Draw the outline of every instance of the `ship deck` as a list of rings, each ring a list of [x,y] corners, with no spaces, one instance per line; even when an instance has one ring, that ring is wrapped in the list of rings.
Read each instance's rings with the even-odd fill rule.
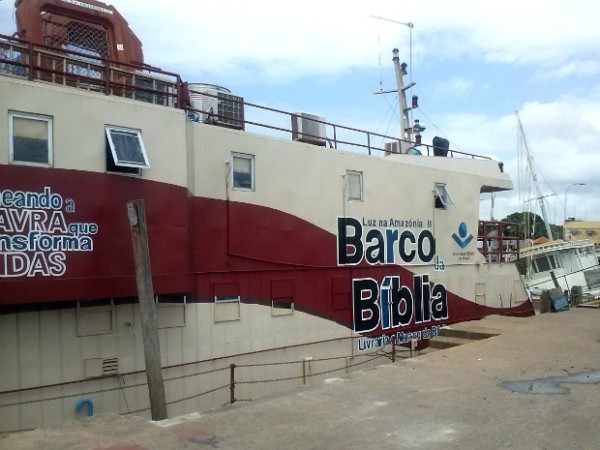
[[[148,65],[129,64],[94,55],[37,44],[11,36],[0,34],[0,75],[53,85],[59,85],[92,93],[128,99],[169,108],[185,109],[191,120],[229,128],[311,143],[323,147],[377,156],[399,153],[400,146],[411,147],[412,154],[426,156],[437,156],[439,149],[429,144],[412,142],[383,134],[334,123],[320,116],[301,112],[289,112],[249,102],[242,97],[226,94],[227,111],[213,111],[211,104],[223,100],[222,93],[193,90],[198,84],[184,82],[179,74],[167,71]],[[490,157],[448,148],[443,157],[465,159],[490,160]],[[236,115],[231,111],[242,111]]]

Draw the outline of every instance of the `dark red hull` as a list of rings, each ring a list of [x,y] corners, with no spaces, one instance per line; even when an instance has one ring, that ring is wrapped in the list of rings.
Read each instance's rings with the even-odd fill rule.
[[[270,305],[273,299],[293,302],[295,309],[335,321],[349,328],[353,327],[352,280],[369,277],[380,283],[386,276],[398,276],[402,280],[411,280],[414,274],[405,267],[394,265],[360,265],[352,267],[337,265],[336,236],[301,219],[277,210],[250,204],[190,196],[186,188],[129,177],[65,170],[10,166],[0,167],[1,191],[40,193],[49,186],[50,193],[61,197],[64,204],[58,210],[69,228],[72,224],[95,224],[98,232],[88,236],[93,242],[93,251],[64,251],[64,271],[59,277],[44,273],[44,264],[34,260],[36,251],[16,251],[3,243],[4,265],[0,265],[0,306],[108,298],[133,297],[137,295],[129,226],[126,205],[129,200],[143,199],[145,203],[154,289],[157,294],[186,294],[189,301],[210,302],[217,295],[239,295],[242,302]],[[529,302],[522,303],[516,308],[492,309],[448,292],[449,322],[477,319],[492,313],[530,315],[533,311]],[[42,234],[61,235],[58,230],[43,230],[48,224],[22,222],[26,217],[13,213],[28,208],[17,208],[6,195],[0,228],[4,237],[38,230]],[[9,253],[18,253],[31,264],[29,277],[20,263],[12,266],[6,258]],[[52,252],[35,250],[49,260]],[[382,333],[379,328],[366,334]]]

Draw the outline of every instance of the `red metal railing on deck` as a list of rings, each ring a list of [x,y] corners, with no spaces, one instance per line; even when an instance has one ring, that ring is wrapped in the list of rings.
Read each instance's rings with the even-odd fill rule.
[[[116,96],[167,106],[181,107],[181,80],[179,75],[148,66],[122,63],[98,56],[36,44],[17,38],[0,35],[0,73],[25,78],[32,81],[43,81]]]
[[[480,221],[478,233],[478,249],[486,258],[487,262],[510,262],[515,261],[519,258],[520,245],[519,224],[515,222],[501,221]]]

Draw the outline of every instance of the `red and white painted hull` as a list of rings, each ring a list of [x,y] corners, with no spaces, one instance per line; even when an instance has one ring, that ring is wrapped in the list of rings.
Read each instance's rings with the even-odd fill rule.
[[[374,157],[189,121],[186,111],[11,77],[0,77],[0,127],[6,131],[9,110],[53,117],[54,159],[48,168],[11,163],[7,146],[0,147],[0,355],[0,431],[41,426],[74,418],[78,393],[92,396],[99,412],[144,410],[147,400],[139,378],[143,367],[136,283],[126,202],[142,198],[145,204],[154,293],[186,299],[185,304],[168,305],[158,311],[164,368],[183,377],[188,368],[213,367],[218,364],[341,356],[357,357],[383,335],[402,341],[415,338],[424,346],[440,326],[495,314],[530,315],[533,311],[513,263],[488,263],[477,248],[479,192],[508,189],[513,185],[493,161],[401,155]],[[104,129],[107,124],[141,130],[151,167],[134,176],[107,172],[105,163],[107,147]],[[217,394],[202,398],[189,397],[215,384],[215,376],[195,376],[167,387],[167,397],[173,399],[172,415],[224,403]],[[256,187],[252,190],[231,189],[230,166],[232,151],[255,157]],[[359,169],[364,177],[364,200],[349,202],[345,196],[344,173]],[[455,203],[446,209],[435,208],[433,183],[445,183]],[[361,239],[354,238],[358,229],[340,231],[344,218],[360,223]],[[95,365],[118,360],[117,372],[98,372]],[[126,380],[135,386],[119,397],[115,391]],[[220,296],[239,297],[239,302],[219,304]],[[248,388],[249,397],[270,391]],[[430,237],[423,250],[419,248],[421,235]],[[339,253],[357,257],[359,261],[347,262]],[[294,304],[282,310],[275,305]]]

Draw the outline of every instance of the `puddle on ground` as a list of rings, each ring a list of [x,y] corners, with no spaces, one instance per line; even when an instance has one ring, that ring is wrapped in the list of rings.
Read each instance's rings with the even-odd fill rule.
[[[541,379],[517,381],[504,381],[499,385],[508,390],[519,393],[530,394],[551,395],[568,393],[569,389],[561,385],[568,383],[577,384],[600,384],[600,370],[579,373],[566,376],[556,377],[550,377]]]

